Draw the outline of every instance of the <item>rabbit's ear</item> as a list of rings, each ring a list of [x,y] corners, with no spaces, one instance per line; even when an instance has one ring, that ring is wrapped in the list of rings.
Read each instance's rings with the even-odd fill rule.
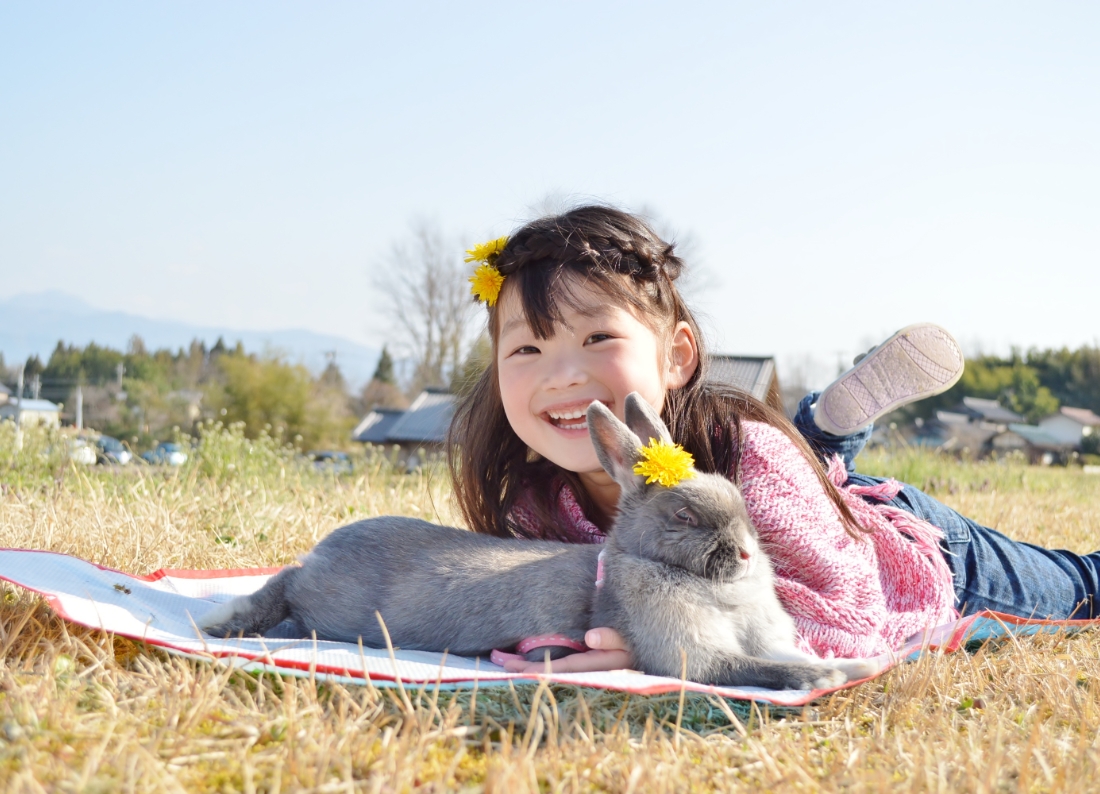
[[[632,392],[625,398],[624,413],[627,426],[641,441],[646,446],[652,438],[669,444],[673,443],[670,433],[657,411],[643,398],[636,392]]]
[[[644,478],[633,473],[632,469],[639,459],[641,452],[641,444],[637,436],[604,405],[596,400],[587,408],[587,422],[589,434],[601,465],[622,488],[625,492],[641,487],[644,483]]]

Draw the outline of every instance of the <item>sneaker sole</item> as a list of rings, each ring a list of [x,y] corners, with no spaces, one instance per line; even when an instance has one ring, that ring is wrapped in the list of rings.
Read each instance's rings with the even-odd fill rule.
[[[828,433],[841,436],[851,434],[899,407],[946,391],[961,378],[965,363],[961,349],[952,335],[937,325],[923,323],[903,328],[867,355],[826,389],[818,400],[814,415],[814,423]]]

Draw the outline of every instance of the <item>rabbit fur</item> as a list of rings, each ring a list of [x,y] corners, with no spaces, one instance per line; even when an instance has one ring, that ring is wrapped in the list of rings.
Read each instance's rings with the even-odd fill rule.
[[[827,688],[877,673],[876,663],[865,660],[821,660],[797,650],[794,624],[775,596],[771,565],[760,545],[738,488],[722,476],[698,473],[671,488],[648,484],[631,470],[641,456],[642,439],[671,439],[659,415],[635,393],[624,404],[626,425],[599,401],[589,405],[587,423],[600,463],[621,487],[618,515],[605,545],[603,584],[595,588],[599,546],[492,537],[409,518],[385,517],[365,520],[335,530],[302,559],[302,566],[285,568],[254,594],[219,605],[200,618],[200,626],[213,635],[309,636],[381,647],[386,643],[376,612],[385,623],[394,646],[475,656],[513,646],[526,637],[558,632],[580,643],[590,626],[609,626],[620,632],[631,648],[636,666],[649,674],[679,677],[685,668],[689,680],[731,686],[759,686],[777,689]],[[531,661],[544,659],[545,648],[530,652]]]

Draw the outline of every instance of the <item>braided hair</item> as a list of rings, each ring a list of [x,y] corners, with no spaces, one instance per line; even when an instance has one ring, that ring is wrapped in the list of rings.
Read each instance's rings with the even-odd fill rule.
[[[708,360],[699,326],[674,285],[685,267],[671,243],[663,241],[641,218],[612,207],[585,206],[530,222],[513,234],[493,264],[505,278],[504,289],[517,291],[526,321],[538,339],[550,338],[563,321],[562,305],[584,312],[587,306],[578,295],[601,291],[609,302],[630,308],[664,340],[680,322],[688,323],[699,346],[699,366],[684,387],[668,391],[662,413],[673,439],[694,456],[697,469],[739,479],[742,420],[766,422],[785,432],[813,465],[824,488],[851,529],[857,528],[854,519],[807,443],[782,412],[777,396],[765,403],[744,392],[707,380]],[[540,538],[566,539],[554,516],[560,488],[569,486],[588,517],[607,524],[577,476],[532,453],[511,428],[501,401],[495,354],[500,322],[499,303],[489,309],[488,328],[495,353],[488,368],[458,407],[448,435],[448,460],[457,502],[471,530],[499,536],[527,536],[531,534],[508,517],[520,497],[536,515],[543,529]]]

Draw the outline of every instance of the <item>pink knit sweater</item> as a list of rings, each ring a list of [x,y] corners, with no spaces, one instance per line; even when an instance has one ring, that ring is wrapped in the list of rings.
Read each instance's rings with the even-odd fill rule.
[[[811,465],[783,432],[765,423],[744,422],[740,485],[751,517],[775,567],[777,596],[795,621],[803,648],[824,657],[868,657],[901,647],[907,639],[922,629],[957,618],[950,572],[937,545],[940,530],[902,510],[887,505],[869,503],[862,496],[888,501],[902,486],[893,480],[872,488],[842,486],[841,495],[863,528],[871,531],[858,540],[845,530],[838,512],[820,484]],[[603,533],[585,517],[570,489],[562,488],[558,505],[559,518],[575,542],[603,542]],[[518,506],[511,516],[527,530],[538,534],[534,515]],[[839,487],[847,481],[843,466],[837,458],[830,467],[829,478]]]

